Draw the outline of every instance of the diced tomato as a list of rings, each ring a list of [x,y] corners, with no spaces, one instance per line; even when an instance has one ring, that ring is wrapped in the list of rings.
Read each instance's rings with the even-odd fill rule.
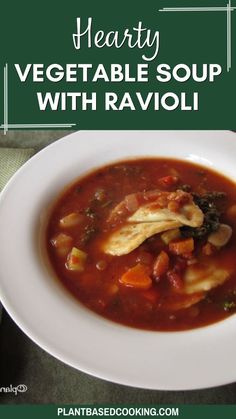
[[[188,254],[193,252],[194,248],[194,242],[193,238],[188,238],[186,239],[169,243],[169,250],[173,253],[177,255],[183,255]]]
[[[159,278],[166,273],[169,267],[169,258],[168,254],[164,251],[161,251],[157,257],[154,263],[153,268],[153,274],[156,280],[157,279]]]
[[[158,181],[161,186],[166,187],[166,188],[171,187],[177,184],[179,180],[180,179],[176,176],[167,176],[160,178]]]
[[[148,271],[147,266],[141,264],[137,264],[137,265],[131,268],[123,274],[121,278],[120,279],[120,283],[126,286],[131,287],[138,289],[149,289],[152,285],[152,281],[149,275]]]
[[[127,216],[128,216],[128,210],[127,210],[125,201],[123,201],[121,202],[113,208],[108,218],[107,219],[107,223],[111,223],[116,222],[119,220],[121,220]]]
[[[183,289],[183,285],[184,285],[183,281],[181,277],[178,273],[173,270],[167,273],[167,275],[169,282],[170,283],[172,288],[177,292],[181,292]]]

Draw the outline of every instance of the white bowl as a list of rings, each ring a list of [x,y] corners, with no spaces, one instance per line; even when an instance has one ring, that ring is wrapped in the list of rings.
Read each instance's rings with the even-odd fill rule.
[[[38,231],[40,220],[51,203],[62,189],[75,178],[91,169],[119,159],[137,156],[168,156],[190,160],[214,168],[236,180],[236,134],[223,131],[145,131],[81,131],[68,136],[46,148],[35,156],[20,169],[7,185],[0,197],[0,286],[2,303],[15,321],[29,337],[48,352],[62,361],[78,369],[101,378],[119,383],[142,388],[174,390],[202,388],[229,383],[236,379],[235,359],[236,349],[236,316],[232,316],[225,320],[210,326],[184,332],[157,332],[138,330],[113,323],[91,312],[74,299],[59,282],[55,281],[40,257]]]

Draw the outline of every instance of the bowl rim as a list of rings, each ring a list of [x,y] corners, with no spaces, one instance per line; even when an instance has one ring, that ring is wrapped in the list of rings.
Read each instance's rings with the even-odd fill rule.
[[[147,377],[141,382],[139,377],[134,374],[127,377],[123,375],[115,376],[114,371],[109,373],[108,369],[105,374],[103,369],[96,365],[91,366],[75,362],[74,358],[72,359],[70,353],[62,353],[60,349],[55,347],[53,343],[48,340],[48,342],[42,341],[42,336],[39,337],[39,332],[31,329],[30,322],[26,324],[23,318],[19,314],[19,307],[15,308],[14,304],[12,304],[12,293],[10,298],[6,291],[4,293],[4,286],[1,280],[0,285],[3,304],[13,319],[28,336],[37,344],[52,355],[69,365],[79,369],[92,375],[118,383],[142,388],[170,390],[177,390],[203,388],[211,387],[224,384],[231,382],[236,378],[234,374],[227,378],[218,380],[203,380],[204,383],[195,385],[194,383],[183,384],[173,383],[173,387],[170,383],[170,379],[167,379],[163,371],[164,376],[163,383],[157,381],[157,385],[148,383]],[[51,144],[38,153],[22,166],[22,168],[13,176],[0,195],[0,218],[2,211],[2,206],[6,207],[6,202],[21,178],[27,176],[32,167],[36,166],[35,161],[44,160],[43,156],[51,155],[54,150],[60,148],[60,144],[68,143],[68,139],[74,143],[78,137],[83,138],[83,134],[95,135],[121,133],[127,133],[127,131],[97,131],[79,131],[69,135]],[[114,323],[88,311],[82,306],[82,310],[88,318],[86,325],[91,328],[91,324],[96,324],[96,327],[111,331],[112,330],[120,336],[125,336],[126,340],[130,345],[130,340],[127,335],[132,335],[135,340],[139,342],[141,334],[149,342],[153,342],[153,335],[165,334],[167,343],[163,346],[167,347],[174,339],[167,336],[169,332],[142,331]],[[205,338],[206,333],[214,336],[213,341],[217,341],[216,335],[224,329],[223,335],[227,334],[225,329],[230,329],[236,320],[236,316],[232,316],[227,319],[217,323],[198,329],[189,330],[181,332],[170,332],[172,337],[178,335],[178,341],[180,337],[187,336],[192,340],[196,342],[196,336]],[[77,304],[72,302],[71,297],[67,296],[66,301],[71,307],[72,312],[75,313]],[[228,137],[229,131],[221,131],[220,135]],[[197,132],[207,136],[210,131],[199,131]],[[134,133],[140,133],[140,131],[128,131],[128,137]],[[149,135],[150,131],[141,131],[142,135]],[[163,133],[162,131],[151,131],[151,132],[159,135]],[[194,131],[185,131],[184,134],[191,133],[197,133]],[[63,296],[57,288],[59,299]],[[210,133],[219,133],[219,131],[211,131]],[[0,237],[0,250],[2,243]],[[168,131],[172,134],[176,131]],[[0,221],[0,229],[3,224]],[[91,338],[87,341],[91,343]],[[62,293],[65,293],[64,287]],[[234,135],[230,133],[230,137]],[[101,351],[101,346],[98,350]]]

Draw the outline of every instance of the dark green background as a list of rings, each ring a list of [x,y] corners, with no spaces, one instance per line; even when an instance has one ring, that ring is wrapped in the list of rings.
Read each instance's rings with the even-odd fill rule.
[[[98,407],[120,407],[120,405],[108,405],[101,405],[49,405],[41,406],[43,405],[27,406],[3,406],[0,408],[0,412],[5,419],[15,419],[19,417],[26,419],[43,419],[41,418],[47,419],[71,417],[82,417],[86,418],[93,417],[100,417],[98,416],[75,416],[71,415],[69,416],[57,415],[57,408],[65,408],[65,411],[68,415],[70,407],[76,408],[83,407],[91,407],[89,408]],[[230,419],[235,418],[236,409],[236,405],[228,406],[211,406],[207,405],[203,406],[196,405],[188,406],[181,405],[175,406],[172,405],[171,408],[179,407],[179,416],[158,416],[156,417],[189,419],[190,418],[197,419],[201,417],[203,419],[220,419],[223,417]],[[101,416],[101,418],[107,417],[110,418],[136,418],[145,418],[145,416]],[[166,408],[171,406],[155,405],[139,405],[138,407],[149,407],[158,409],[162,407]],[[123,407],[137,407],[136,405],[123,405]],[[156,416],[146,416],[146,418],[151,418]]]
[[[31,1],[23,0],[19,1],[5,0],[1,3],[1,22],[0,29],[1,49],[0,80],[3,80],[3,67],[5,62],[9,63],[9,123],[76,123],[76,129],[236,129],[236,71],[235,54],[236,10],[232,14],[232,70],[226,73],[226,12],[195,12],[161,13],[157,10],[162,7],[193,6],[225,6],[228,0],[151,0],[147,1],[133,0],[121,0],[117,1],[105,0],[84,1],[80,0],[61,1],[51,0]],[[76,32],[76,19],[79,15],[85,25],[89,16],[93,17],[94,29],[107,31],[120,29],[121,34],[126,27],[131,29],[141,20],[144,26],[160,33],[160,51],[157,58],[150,63],[150,83],[106,83],[102,82],[92,83],[34,83],[21,83],[12,64],[42,63],[46,64],[57,63],[63,65],[67,63],[90,63],[94,64],[129,63],[135,68],[135,64],[145,62],[140,58],[143,52],[139,49],[115,48],[89,49],[84,46],[80,51],[73,49],[72,34]],[[104,111],[104,91],[113,91],[120,94],[126,91],[132,92],[139,91],[143,93],[155,91],[163,92],[170,91],[177,93],[181,91],[191,92],[199,91],[200,110],[196,112],[182,111],[155,111],[151,108],[147,111]],[[179,63],[185,63],[189,65],[193,63],[219,63],[223,68],[223,74],[213,83],[206,82],[200,83],[189,81],[185,83],[170,82],[166,83],[158,83],[155,79],[155,68],[160,63],[167,63],[172,66]],[[54,111],[39,112],[36,91],[97,91],[98,98],[96,111]],[[3,93],[1,89],[0,123],[3,123]],[[232,5],[236,7],[236,2],[232,0]]]

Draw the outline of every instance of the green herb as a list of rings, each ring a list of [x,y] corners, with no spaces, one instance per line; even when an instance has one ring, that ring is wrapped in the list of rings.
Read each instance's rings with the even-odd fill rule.
[[[234,301],[226,301],[223,303],[223,307],[225,311],[231,311],[236,309],[236,302]]]
[[[108,201],[101,205],[101,208],[105,208],[111,205],[113,201],[111,200]]]
[[[98,201],[102,201],[106,198],[106,194],[104,189],[97,189],[94,195],[95,200]]]
[[[87,244],[90,240],[98,231],[95,227],[91,226],[86,226],[83,234],[81,238],[81,243],[83,244]]]
[[[208,235],[212,232],[216,231],[219,227],[220,223],[220,217],[221,213],[218,209],[215,201],[223,200],[226,197],[226,193],[221,192],[213,191],[215,192],[206,193],[202,195],[197,194],[192,192],[193,199],[196,205],[198,205],[204,214],[204,221],[202,226],[197,228],[193,228],[184,226],[180,229],[183,236],[186,237],[202,238],[207,235]]]
[[[179,185],[179,189],[185,192],[190,192],[191,190],[191,186],[188,184],[184,184],[180,186]]]
[[[87,207],[84,212],[85,212],[86,216],[87,216],[93,219],[96,218],[96,215],[94,211],[93,211],[91,207]]]

